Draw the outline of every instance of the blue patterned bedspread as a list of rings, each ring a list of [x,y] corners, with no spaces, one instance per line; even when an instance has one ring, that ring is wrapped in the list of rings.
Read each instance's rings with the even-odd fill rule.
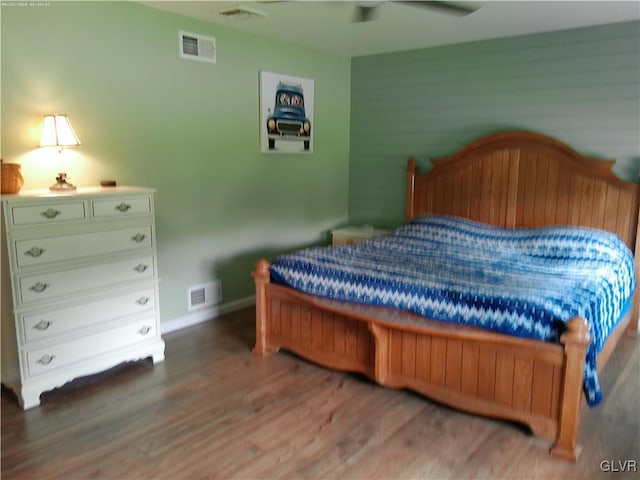
[[[568,320],[578,315],[589,321],[591,342],[587,352],[584,387],[589,405],[599,404],[602,398],[596,371],[596,358],[608,336],[629,308],[635,284],[633,255],[617,236],[600,230],[568,227],[549,227],[530,229],[506,229],[449,216],[420,217],[390,233],[355,245],[310,248],[278,257],[270,266],[272,281],[312,294],[338,300],[400,308],[433,319],[469,324],[516,336],[558,342]]]

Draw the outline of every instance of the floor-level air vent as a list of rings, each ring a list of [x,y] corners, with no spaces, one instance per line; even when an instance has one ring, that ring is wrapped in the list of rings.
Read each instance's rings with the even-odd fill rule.
[[[221,286],[219,281],[215,281],[200,285],[189,287],[187,293],[188,311],[192,311],[212,306],[220,302],[221,298]]]
[[[212,63],[216,63],[216,42],[215,38],[183,31],[179,31],[179,49],[180,57],[188,59]]]

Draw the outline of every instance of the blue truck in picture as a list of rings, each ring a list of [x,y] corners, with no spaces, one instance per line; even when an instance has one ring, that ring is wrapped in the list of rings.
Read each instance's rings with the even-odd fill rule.
[[[266,120],[266,124],[269,150],[275,150],[276,141],[304,141],[304,151],[310,150],[311,128],[311,124],[305,113],[304,94],[301,85],[297,85],[281,82],[279,82],[276,89],[273,113],[270,112]]]

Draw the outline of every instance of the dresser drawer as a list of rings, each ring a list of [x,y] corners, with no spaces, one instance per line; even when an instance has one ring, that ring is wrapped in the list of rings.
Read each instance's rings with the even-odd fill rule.
[[[26,342],[43,340],[110,320],[155,309],[157,302],[155,289],[151,287],[133,292],[113,296],[109,298],[42,312],[24,314],[21,319]]]
[[[116,350],[153,338],[157,335],[155,317],[149,317],[148,319],[140,320],[96,334],[26,352],[28,373],[31,376],[40,374]]]
[[[151,197],[137,197],[135,198],[93,200],[92,203],[93,216],[97,218],[125,217],[134,215],[147,214],[151,213]]]
[[[152,243],[152,231],[150,225],[105,232],[98,232],[24,240],[15,241],[16,262],[19,267],[44,264],[56,261],[78,259],[105,254],[151,247]]]
[[[22,304],[28,304],[42,300],[54,298],[70,294],[74,294],[95,288],[103,287],[129,281],[154,278],[155,272],[154,258],[150,255],[143,257],[78,268],[71,270],[63,270],[18,277],[19,293],[19,298]]]
[[[74,202],[51,202],[35,205],[29,205],[11,206],[10,209],[11,220],[14,226],[19,226],[45,224],[51,224],[61,222],[83,220],[86,216],[84,201],[78,200]]]

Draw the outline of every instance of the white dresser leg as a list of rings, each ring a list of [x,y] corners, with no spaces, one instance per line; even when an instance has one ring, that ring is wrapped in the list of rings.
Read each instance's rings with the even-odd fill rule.
[[[40,397],[42,390],[38,388],[31,388],[27,385],[23,385],[20,392],[17,396],[20,404],[24,411],[36,407],[40,405]]]

